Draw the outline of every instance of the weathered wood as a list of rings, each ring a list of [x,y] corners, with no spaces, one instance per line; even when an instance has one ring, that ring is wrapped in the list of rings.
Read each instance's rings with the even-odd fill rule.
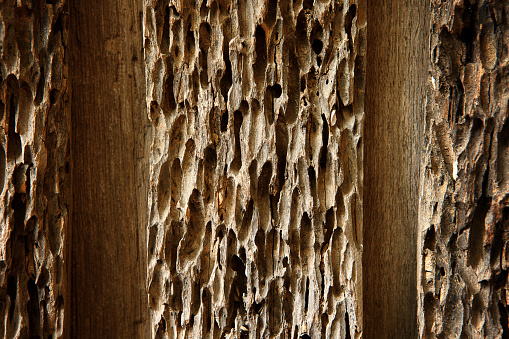
[[[68,234],[70,199],[69,146],[70,116],[66,107],[67,79],[66,38],[68,17],[66,0],[50,3],[38,1],[0,1],[0,338],[38,338],[59,337],[63,330],[67,298],[66,245]]]
[[[0,0],[0,338],[115,337],[241,337],[424,338],[505,337],[508,331],[509,147],[508,105],[509,101],[509,1],[476,0],[432,1],[430,13],[424,1],[372,1],[366,18],[366,0],[170,1],[120,2],[64,1]],[[369,53],[366,61],[366,23],[369,22]],[[423,100],[423,83],[427,82],[427,100]],[[363,169],[367,186],[363,194]],[[368,109],[364,116],[365,92]]]
[[[72,2],[70,33],[70,79],[72,83],[71,111],[72,117],[72,177],[73,200],[72,223],[72,308],[66,311],[72,314],[72,328],[69,334],[74,338],[135,338],[148,337],[148,326],[146,284],[146,244],[145,227],[147,218],[146,191],[148,161],[143,128],[146,124],[145,89],[141,23],[141,2],[114,0],[92,2],[76,0]]]
[[[431,13],[433,22],[428,60],[431,67],[428,83],[426,130],[426,150],[423,160],[425,166],[422,171],[424,181],[420,209],[420,232],[422,240],[419,244],[419,252],[422,262],[418,272],[423,276],[419,282],[419,329],[421,338],[505,338],[508,334],[508,297],[509,174],[509,1],[465,0],[432,3]]]
[[[366,82],[364,140],[364,192],[363,313],[364,329],[363,338],[414,338],[417,334],[417,264],[416,260],[420,161],[423,145],[423,133],[425,90],[427,63],[429,4],[426,0],[378,1],[368,1],[367,23]]]
[[[364,1],[249,1],[146,1],[144,27],[147,73],[147,103],[154,132],[151,154],[150,223],[148,246],[148,279],[152,334],[156,338],[178,337],[209,338],[270,338],[358,338],[362,335],[361,270],[362,236],[362,140],[366,14]]]

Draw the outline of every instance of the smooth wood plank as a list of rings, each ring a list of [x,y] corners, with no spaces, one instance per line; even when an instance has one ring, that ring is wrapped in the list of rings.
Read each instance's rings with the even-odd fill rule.
[[[74,338],[133,338],[148,337],[148,316],[146,288],[146,237],[148,148],[145,139],[146,114],[141,17],[141,1],[104,0],[100,1],[74,0],[70,6],[70,65],[69,70],[72,87],[71,109],[72,119],[73,204],[72,225],[72,329],[67,334]]]
[[[425,103],[425,87],[428,65],[428,36],[429,6],[426,0],[383,0],[368,1],[367,34],[366,89],[366,108],[364,138],[364,225],[363,286],[364,338],[414,338],[417,334],[417,239],[420,157],[423,142]]]

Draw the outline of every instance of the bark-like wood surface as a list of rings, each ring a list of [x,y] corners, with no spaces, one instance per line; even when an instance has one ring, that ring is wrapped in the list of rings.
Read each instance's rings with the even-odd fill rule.
[[[426,123],[426,149],[423,172],[424,180],[420,211],[421,238],[419,253],[422,259],[419,299],[420,338],[499,338],[508,336],[508,309],[509,170],[509,122],[508,118],[509,84],[509,1],[460,1],[446,2],[432,1],[431,36],[429,55],[430,74],[429,78]]]
[[[144,15],[147,74],[147,105],[154,131],[151,153],[150,210],[148,247],[149,299],[153,336],[157,338],[191,337],[216,338],[307,337],[358,338],[362,332],[361,250],[362,245],[362,142],[365,32],[366,20],[364,3],[353,1],[241,1],[146,1]]]
[[[67,259],[66,246],[70,214],[70,178],[69,137],[70,126],[66,90],[68,85],[66,60],[68,15],[66,1],[1,1],[0,6],[0,270],[0,338],[37,338],[60,337],[63,332],[64,311],[66,302],[67,278],[66,265]]]

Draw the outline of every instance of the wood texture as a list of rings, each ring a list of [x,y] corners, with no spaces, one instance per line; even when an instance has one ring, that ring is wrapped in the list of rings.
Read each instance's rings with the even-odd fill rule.
[[[72,178],[73,200],[72,223],[72,308],[67,310],[72,316],[70,338],[148,338],[148,326],[146,284],[146,238],[145,234],[146,216],[148,150],[145,146],[146,121],[144,73],[141,22],[142,9],[140,1],[117,1],[113,0],[92,2],[84,1],[73,1],[70,10],[71,19],[70,32],[70,77],[72,84],[71,113],[72,127]]]
[[[505,338],[509,332],[509,2],[505,0],[431,0],[430,9],[425,1],[305,0],[168,0],[124,1],[0,0],[0,338],[183,338],[310,338]]]
[[[428,93],[426,127],[426,151],[423,156],[424,166],[422,172],[424,180],[420,209],[420,232],[422,240],[418,246],[421,259],[419,289],[419,333],[421,338],[504,338],[508,336],[508,300],[509,181],[509,1],[433,1],[431,9],[431,37],[429,54],[430,74],[428,78]]]
[[[362,334],[361,254],[362,250],[362,140],[365,36],[366,20],[365,1],[249,1],[180,1],[146,1],[144,27],[147,73],[147,103],[154,132],[151,152],[150,211],[148,249],[148,279],[152,334],[156,338],[349,338],[359,338]]]
[[[364,203],[363,302],[364,338],[414,338],[417,334],[417,236],[420,164],[423,145],[423,127],[427,63],[429,4],[423,0],[409,1],[368,1],[367,23],[366,82],[364,140]]]
[[[60,1],[49,4],[38,1],[0,1],[0,338],[56,338],[62,336],[67,302],[67,245],[70,216],[70,194],[69,149],[70,116],[67,108],[67,62],[66,58],[68,17],[66,1]]]

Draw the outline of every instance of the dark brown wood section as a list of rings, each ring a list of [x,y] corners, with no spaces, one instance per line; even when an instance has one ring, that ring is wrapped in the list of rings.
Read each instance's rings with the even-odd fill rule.
[[[425,107],[425,86],[427,71],[429,6],[426,0],[377,1],[368,1],[366,80],[364,145],[364,207],[363,300],[364,338],[415,338],[417,334],[417,235],[420,161],[423,138]]]
[[[72,286],[71,331],[65,336],[75,338],[133,338],[148,337],[148,329],[146,285],[146,264],[147,170],[149,153],[146,142],[146,113],[141,19],[142,15],[141,1],[127,1],[115,0],[95,1],[75,0],[70,6],[70,65],[69,70],[72,86],[71,94],[73,195],[72,234]]]

